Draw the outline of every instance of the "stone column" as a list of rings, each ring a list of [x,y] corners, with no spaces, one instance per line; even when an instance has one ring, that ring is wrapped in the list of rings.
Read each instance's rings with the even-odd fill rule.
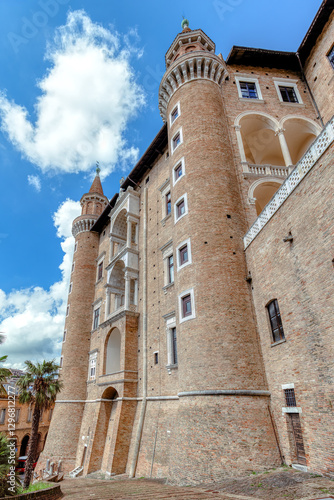
[[[134,303],[137,307],[138,305],[138,279],[135,279],[134,282]]]
[[[110,313],[110,291],[108,287],[106,290],[106,297],[105,314],[105,319],[106,321]]]
[[[124,307],[125,305],[125,310],[129,310],[130,306],[130,287],[131,281],[130,277],[126,272],[125,275],[125,300]]]
[[[128,216],[127,221],[127,240],[126,244],[128,248],[131,248],[131,244],[132,228],[132,222],[130,218]]]
[[[277,135],[279,139],[281,148],[285,163],[286,166],[293,165],[290,154],[285,138],[284,133],[284,129],[278,129],[275,133],[275,135]]]
[[[241,127],[242,126],[238,125],[234,127],[236,132],[237,140],[240,154],[241,160],[241,162],[247,162],[244,150],[243,142],[241,132]]]

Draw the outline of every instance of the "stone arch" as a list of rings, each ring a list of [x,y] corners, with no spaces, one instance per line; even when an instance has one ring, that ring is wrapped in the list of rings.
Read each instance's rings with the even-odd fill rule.
[[[263,209],[271,199],[282,184],[283,180],[272,177],[262,178],[254,182],[250,187],[248,193],[248,199],[251,204],[255,204],[257,215],[260,215]]]
[[[238,135],[239,132],[238,142],[242,160],[251,164],[261,165],[268,164],[278,166],[285,166],[285,162],[281,147],[280,141],[276,131],[279,129],[279,123],[276,119],[265,113],[257,112],[245,112],[237,116],[235,123],[235,127]]]
[[[109,374],[117,372],[121,370],[121,336],[120,332],[117,328],[113,328],[107,336],[105,344],[105,374]]]
[[[19,457],[20,456],[25,456],[27,455],[29,442],[30,436],[29,434],[26,434],[23,438],[21,442],[20,449]]]
[[[280,124],[280,128],[284,130],[284,134],[291,158],[292,162],[294,165],[298,162],[321,131],[320,126],[308,118],[294,115],[288,115],[281,120]]]
[[[116,235],[120,237],[126,241],[127,233],[127,220],[126,216],[127,212],[125,208],[123,208],[116,217],[113,223],[111,232]]]
[[[88,473],[106,468],[106,463],[104,467],[102,466],[105,461],[111,446],[109,437],[111,437],[113,425],[113,418],[117,405],[113,403],[118,397],[118,392],[114,387],[110,386],[103,391],[99,405],[97,421],[94,435],[91,453],[89,458]],[[83,454],[82,461],[86,460],[86,450],[83,448]]]

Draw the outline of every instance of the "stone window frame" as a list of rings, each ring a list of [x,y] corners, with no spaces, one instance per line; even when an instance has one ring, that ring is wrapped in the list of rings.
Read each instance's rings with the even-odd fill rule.
[[[178,198],[174,204],[174,222],[175,224],[184,217],[188,214],[188,206],[187,193],[184,193],[183,195]],[[184,201],[184,205],[185,209],[184,213],[179,216],[178,215],[178,207],[182,201],[183,200]]]
[[[73,289],[73,282],[70,282],[69,287],[68,295],[69,293],[70,295]]]
[[[66,310],[66,317],[68,317],[69,316],[70,306],[68,303]]]
[[[61,369],[63,366],[63,360],[64,358],[62,354],[60,357],[59,368]]]
[[[101,318],[101,310],[102,300],[101,300],[94,306],[93,311],[93,319],[92,330],[96,330],[99,327]]]
[[[240,100],[250,102],[264,102],[259,82],[258,78],[254,77],[247,76],[247,75],[243,76],[242,74],[239,74],[234,76],[237,85],[238,95]],[[241,92],[240,82],[253,83],[255,84],[257,94],[257,98],[247,98],[242,96],[242,90]]]
[[[162,247],[159,249],[162,251],[163,265],[164,285],[163,289],[165,289],[173,285],[174,285],[174,281],[173,282],[169,282],[169,276],[168,261],[171,256],[174,255],[173,250],[173,242],[174,241],[170,240]],[[175,281],[175,258],[174,260],[174,279]]]
[[[97,376],[97,357],[98,351],[96,348],[95,350],[90,352],[89,354],[89,358],[88,377],[88,381],[96,380]],[[92,373],[92,368],[94,371],[93,375]]]
[[[159,351],[154,351],[153,354],[154,366],[159,364]]]
[[[71,275],[74,271],[75,267],[75,261],[73,261],[72,264],[71,271]]]
[[[282,407],[282,415],[286,414],[287,413],[302,413],[302,408],[297,406],[293,407],[294,406],[285,406],[287,407]],[[287,384],[282,384],[281,387],[283,392],[284,402],[285,400],[285,396],[284,391],[287,389],[294,389],[295,387],[294,383],[291,383]]]
[[[333,70],[334,70],[334,45],[332,45],[332,46],[328,53],[327,54],[327,58]]]
[[[178,357],[176,364],[175,362],[173,350],[173,341],[172,337],[174,327],[176,330],[176,316],[175,311],[172,312],[162,317],[165,319],[166,333],[167,356],[167,362],[166,367],[170,375],[172,370],[178,368]]]
[[[170,184],[170,180],[169,178],[160,186],[159,191],[161,192],[162,202],[162,222],[163,222],[170,217],[171,217],[171,212],[167,214],[167,195],[172,192],[171,191]]]
[[[62,343],[66,342],[67,330],[68,329],[64,329],[63,334],[63,338]]]
[[[181,127],[177,130],[176,130],[171,139],[171,154],[173,155],[176,150],[183,144],[183,134],[182,127]],[[174,141],[178,134],[180,135],[180,140],[179,144],[174,147]]]
[[[297,79],[283,78],[273,78],[273,80],[279,100],[281,104],[286,105],[296,106],[304,104],[298,89],[297,85],[298,81]],[[297,99],[297,102],[287,102],[283,101],[282,94],[281,96],[280,86],[293,88]]]
[[[103,278],[105,268],[104,264],[104,260],[106,253],[107,252],[103,252],[96,260],[96,283],[101,281]],[[100,273],[100,269],[101,271],[101,276]]]
[[[172,126],[180,116],[181,114],[180,101],[178,101],[173,108],[169,115],[170,125],[171,128]],[[172,115],[176,108],[178,112],[178,113],[174,121]]]
[[[173,186],[182,179],[185,175],[185,161],[183,156],[182,158],[177,161],[173,167],[172,172],[173,182]],[[182,169],[182,175],[176,178],[175,176],[176,170],[180,165],[181,163]]]
[[[177,270],[178,272],[185,267],[191,264],[192,264],[191,242],[190,238],[186,238],[188,239],[182,241],[176,248],[177,264]],[[181,261],[180,254],[180,250],[185,247],[183,246],[187,246],[188,256],[188,261],[182,264]]]
[[[182,323],[196,318],[194,290],[195,289],[191,288],[184,291],[178,295],[179,315],[179,323]],[[191,314],[185,316],[183,310],[183,303],[184,305],[183,299],[187,297],[188,295],[190,296],[191,304]]]
[[[74,252],[72,253],[75,253],[76,252],[78,247],[78,243],[76,241],[74,247]]]
[[[1,408],[0,417],[0,425],[4,425],[5,423],[6,412],[6,408]]]

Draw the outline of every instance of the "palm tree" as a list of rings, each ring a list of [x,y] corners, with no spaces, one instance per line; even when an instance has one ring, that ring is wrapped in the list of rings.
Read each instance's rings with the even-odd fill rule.
[[[30,360],[25,361],[26,369],[26,373],[16,382],[20,392],[19,399],[20,403],[34,404],[34,409],[32,419],[32,425],[25,471],[24,488],[28,488],[32,479],[33,471],[33,464],[37,453],[38,431],[41,412],[50,408],[55,401],[57,393],[62,389],[62,382],[58,380],[58,371],[59,367],[54,360],[33,364]]]
[[[0,432],[0,497],[15,495],[17,490],[20,485],[19,479],[16,473],[11,475],[12,480],[8,483],[8,474],[10,471],[10,467],[15,467],[15,462],[11,455],[10,447],[9,446],[10,442],[6,435]]]
[[[9,378],[12,374],[10,370],[5,368],[0,367],[0,396],[3,395],[7,395],[6,391],[3,385],[3,382],[5,382],[8,376]],[[0,335],[0,344],[2,344],[5,340],[5,336],[1,334]],[[2,363],[7,360],[7,356],[4,356],[0,357],[0,363]]]

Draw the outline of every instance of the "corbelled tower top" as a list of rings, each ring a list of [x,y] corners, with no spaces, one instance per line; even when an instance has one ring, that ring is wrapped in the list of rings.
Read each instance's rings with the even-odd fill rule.
[[[84,194],[81,199],[80,202],[82,209],[81,215],[74,220],[72,228],[72,233],[74,237],[80,232],[85,231],[89,231],[100,215],[108,203],[108,198],[104,194],[99,174],[101,169],[97,165],[96,174],[88,193]]]
[[[221,56],[215,56],[215,44],[201,29],[191,30],[189,27],[189,21],[184,19],[181,25],[183,29],[176,37],[165,55],[166,71],[162,79],[159,90],[159,108],[161,116],[164,122],[166,121],[167,106],[173,94],[183,85],[195,79],[208,79],[220,85],[227,74],[226,66]]]

